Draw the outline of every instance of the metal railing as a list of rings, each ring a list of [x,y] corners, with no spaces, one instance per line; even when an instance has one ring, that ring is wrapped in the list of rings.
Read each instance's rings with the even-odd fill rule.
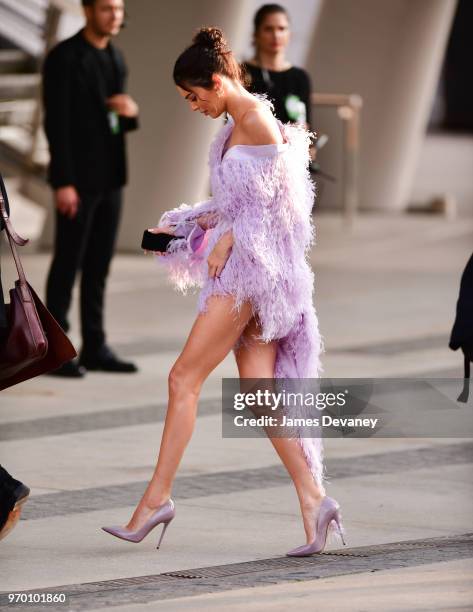
[[[345,222],[348,226],[352,226],[358,210],[359,198],[359,162],[360,140],[360,119],[362,104],[362,97],[356,94],[340,94],[314,93],[310,96],[313,107],[331,107],[336,109],[343,126],[343,158],[342,181],[342,208]]]

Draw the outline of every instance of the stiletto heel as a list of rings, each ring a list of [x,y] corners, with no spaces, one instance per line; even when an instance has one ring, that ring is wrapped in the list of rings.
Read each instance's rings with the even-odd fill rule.
[[[314,540],[310,543],[296,548],[288,552],[286,556],[297,556],[295,557],[309,556],[316,553],[322,553],[325,547],[328,533],[332,523],[336,524],[336,529],[345,545],[343,533],[343,529],[340,518],[340,507],[338,503],[335,499],[326,496],[321,503],[316,523],[316,535]]]
[[[104,531],[118,538],[135,543],[139,543],[159,524],[164,523],[163,530],[160,537],[157,548],[159,549],[163,536],[169,524],[175,517],[175,505],[172,499],[169,499],[168,501],[157,508],[156,510],[141,528],[133,531],[123,527],[101,527]]]
[[[337,512],[334,519],[331,523],[335,523],[337,532],[342,541],[343,545],[347,545],[344,537],[344,528],[342,523],[341,522],[341,518],[339,513],[337,510]]]
[[[167,521],[169,522],[164,523],[160,538],[159,539],[157,547],[158,550],[160,548],[161,542],[165,533],[167,528],[171,521]]]

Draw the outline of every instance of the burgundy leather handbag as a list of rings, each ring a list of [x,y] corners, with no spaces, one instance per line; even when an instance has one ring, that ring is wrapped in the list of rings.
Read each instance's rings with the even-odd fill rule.
[[[0,193],[0,211],[18,273],[18,279],[10,292],[10,303],[6,305],[7,329],[0,342],[0,390],[1,390],[57,368],[77,355],[72,344],[62,329],[38,297],[27,281],[18,253],[16,245],[22,246],[28,242],[16,233],[11,224],[2,195]]]

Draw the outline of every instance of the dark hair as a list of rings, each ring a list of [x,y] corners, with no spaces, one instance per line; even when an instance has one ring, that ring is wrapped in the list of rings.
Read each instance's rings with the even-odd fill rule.
[[[244,77],[242,69],[229,48],[221,30],[214,27],[207,27],[199,30],[193,39],[193,44],[183,51],[175,63],[173,73],[174,83],[184,89],[190,85],[199,86],[208,89],[212,89],[212,74],[217,73],[243,83]]]
[[[254,29],[254,35],[256,33],[268,15],[276,13],[283,13],[289,21],[289,15],[286,9],[282,6],[274,3],[275,4],[266,4],[261,6],[255,14],[253,19]]]
[[[96,0],[82,0],[82,5],[83,7],[92,6],[95,4]]]

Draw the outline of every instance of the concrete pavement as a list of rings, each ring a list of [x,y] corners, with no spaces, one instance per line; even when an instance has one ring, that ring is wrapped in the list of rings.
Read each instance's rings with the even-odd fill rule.
[[[140,373],[129,376],[89,373],[83,381],[62,380],[45,376],[1,392],[0,462],[33,489],[19,526],[1,544],[0,590],[8,592],[101,582],[94,590],[82,585],[74,602],[78,609],[227,609],[282,610],[293,604],[308,611],[323,603],[335,610],[443,610],[472,608],[470,543],[455,544],[456,537],[473,531],[472,441],[467,439],[327,439],[326,446],[327,465],[333,480],[328,492],[341,502],[349,549],[413,540],[419,548],[415,563],[407,552],[388,563],[376,561],[374,568],[352,574],[353,566],[342,566],[338,575],[311,579],[305,564],[299,579],[286,570],[267,570],[260,575],[270,586],[242,583],[226,589],[218,576],[193,589],[190,580],[179,580],[173,595],[164,595],[158,583],[126,584],[113,581],[205,567],[227,568],[230,564],[281,558],[287,550],[304,541],[296,495],[269,442],[263,439],[222,439],[219,406],[222,377],[238,375],[231,354],[205,383],[195,434],[180,467],[176,488],[177,515],[158,552],[155,548],[156,533],[137,546],[114,539],[100,530],[101,525],[126,522],[152,470],[158,448],[166,404],[167,375],[186,338],[196,313],[196,295],[182,296],[171,289],[151,258],[124,254],[115,258],[106,305],[111,346],[138,362]],[[323,359],[326,377],[462,376],[462,359],[447,348],[461,272],[473,248],[473,219],[449,221],[436,217],[361,216],[353,232],[347,233],[336,216],[320,216],[317,222],[318,244],[311,256],[316,274],[316,304],[327,351]],[[23,260],[32,285],[41,290],[50,256],[30,253]],[[421,557],[425,539],[451,537],[450,544],[437,543],[438,563]],[[76,305],[72,314],[72,339],[78,341]],[[462,558],[440,554],[459,544]],[[332,542],[329,551],[340,550],[339,542]],[[97,596],[113,589],[116,597]],[[254,565],[250,573],[256,576],[262,566]]]

